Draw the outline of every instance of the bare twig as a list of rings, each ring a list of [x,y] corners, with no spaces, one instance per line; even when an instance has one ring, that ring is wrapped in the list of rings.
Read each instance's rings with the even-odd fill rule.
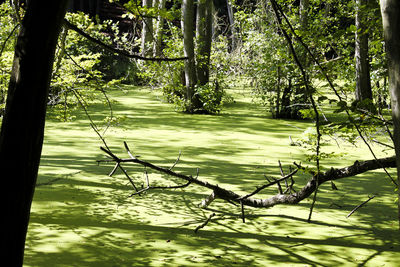
[[[194,232],[197,233],[198,231],[199,230],[205,227],[216,214],[214,213],[210,214],[210,215],[205,222],[195,228]]]
[[[128,179],[131,184],[137,193],[139,191],[136,186],[135,184],[126,171],[121,165],[122,160],[117,157],[111,152],[109,148],[105,148],[101,147],[101,149],[109,155],[116,163],[116,164],[122,171]],[[115,166],[114,169],[116,168]]]
[[[8,41],[11,37],[15,31],[19,26],[19,24],[15,25],[14,27],[5,40],[2,45],[2,47],[0,51],[0,56],[1,56],[5,48]]]
[[[289,174],[279,179],[272,178],[275,180],[267,184],[259,187],[251,193],[248,194],[238,199],[241,200],[242,200],[250,197],[258,193],[262,190],[275,184],[279,184],[279,182],[283,181],[297,173],[298,169],[296,169]],[[279,193],[282,194],[282,192]]]
[[[279,194],[283,194],[283,192],[280,182],[276,182],[278,191]],[[273,180],[276,181],[277,181],[277,179],[272,177]]]
[[[176,165],[179,161],[180,160],[181,152],[180,150],[179,153],[179,154],[176,160],[172,166],[171,165],[170,170],[172,170]],[[198,177],[198,172],[197,175]]]
[[[346,217],[347,218],[348,218],[356,211],[367,203],[375,197],[375,195],[371,196],[373,197],[368,197],[370,198],[354,208]]]
[[[384,122],[383,122],[387,133],[388,133],[389,136],[392,141],[393,143],[394,141],[393,135],[389,127],[388,122],[384,119],[382,114],[379,114],[382,119]]]
[[[137,158],[141,156],[133,156],[133,155],[130,150],[126,142],[124,140],[124,146],[128,154],[132,159],[136,159]]]
[[[171,186],[150,186],[148,183],[147,187],[140,190],[136,192],[131,194],[130,197],[134,196],[135,195],[141,195],[139,194],[149,191],[147,190],[162,189],[175,189],[184,188],[190,185],[191,183],[192,182],[188,182],[186,183],[181,185]],[[145,178],[147,178],[147,183],[148,181],[148,177]],[[147,176],[147,172],[146,175]]]
[[[378,116],[367,110],[359,108],[357,108],[357,111],[376,120],[388,125],[393,125],[393,121],[389,120],[386,120],[382,115]]]
[[[104,137],[100,132],[97,126],[90,115],[86,107],[87,105],[84,100],[84,99],[81,95],[78,90],[72,89],[74,90],[71,90],[75,96],[77,100],[81,106],[90,122],[90,125],[91,127],[95,132],[101,140],[107,149],[110,150],[106,142]]]
[[[282,177],[285,176],[282,166],[281,162],[279,161],[281,160],[278,160],[279,168],[280,168],[280,172]],[[286,191],[288,190],[288,184],[287,179],[284,180],[286,188],[285,192]]]
[[[394,147],[390,145],[383,143],[375,139],[372,139],[372,141],[383,146],[387,147],[391,149],[394,149]]]
[[[115,173],[118,168],[119,164],[117,162],[112,170],[109,174],[110,177],[112,177]]]
[[[103,133],[101,133],[96,124],[95,124],[87,110],[86,106],[88,106],[84,99],[76,88],[75,88],[71,90],[74,94],[80,104],[89,120],[90,120],[91,126],[96,133],[102,141],[105,146],[107,147],[104,137],[105,134],[110,125],[111,124],[107,124],[107,126],[103,131]],[[81,69],[84,73],[88,75],[96,82],[97,86],[98,87],[94,90],[100,91],[103,95],[107,103],[110,113],[110,117],[112,120],[113,116],[113,110],[111,102],[109,98],[104,89],[99,86],[100,83],[98,78],[91,72],[87,70],[75,61],[73,57],[68,53],[64,51],[65,55],[72,61],[74,65]]]
[[[127,178],[135,190],[135,191],[139,191],[138,190],[135,184],[131,178],[128,174],[126,170],[122,167],[120,163],[117,163],[119,168],[120,168]]]

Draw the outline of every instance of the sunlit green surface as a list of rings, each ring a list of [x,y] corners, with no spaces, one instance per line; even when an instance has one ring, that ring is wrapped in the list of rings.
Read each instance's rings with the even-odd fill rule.
[[[96,160],[104,157],[98,147],[102,144],[90,127],[88,121],[83,114],[78,114],[78,120],[62,124],[48,119],[42,161],[31,215],[24,266],[204,266],[208,265],[219,266],[399,266],[400,258],[399,233],[397,229],[395,195],[387,177],[381,172],[375,172],[336,183],[340,190],[332,192],[329,184],[321,185],[312,223],[306,223],[311,201],[307,200],[296,206],[279,206],[269,209],[246,209],[246,223],[242,223],[239,208],[217,200],[209,207],[223,211],[195,235],[194,229],[206,220],[212,211],[199,209],[196,205],[211,192],[197,186],[171,191],[153,191],[142,197],[128,198],[133,191],[120,171],[113,177],[107,177],[113,166],[109,164],[97,165]],[[113,127],[106,133],[106,140],[113,151],[122,157],[127,157],[122,142],[127,141],[133,151],[144,159],[163,166],[171,166],[181,150],[181,160],[174,170],[194,175],[200,169],[200,178],[240,192],[250,191],[263,181],[263,174],[279,176],[278,159],[286,167],[294,161],[304,163],[304,151],[289,144],[289,135],[295,140],[312,123],[271,119],[248,100],[236,94],[236,103],[229,105],[220,116],[178,114],[169,105],[160,102],[157,94],[144,89],[132,88],[127,92],[117,91],[112,93],[115,115],[127,117],[119,127]],[[360,143],[358,148],[348,148],[348,156],[322,163],[324,167],[350,165],[354,160],[372,158]],[[125,165],[131,175],[138,184],[144,181],[143,167]],[[104,106],[99,104],[91,107],[91,113],[97,121],[103,120],[107,113],[101,111]],[[150,173],[150,181],[154,184],[172,184],[171,179]],[[356,206],[367,199],[370,194],[377,196],[346,220],[346,215]],[[272,188],[260,197],[276,194],[276,188]],[[300,187],[305,180],[301,176],[296,184]],[[343,145],[334,149],[345,150]]]

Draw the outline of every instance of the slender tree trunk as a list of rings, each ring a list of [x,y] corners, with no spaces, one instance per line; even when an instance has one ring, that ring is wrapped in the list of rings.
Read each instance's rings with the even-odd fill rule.
[[[67,27],[63,27],[61,30],[60,36],[60,43],[58,51],[58,53],[56,56],[56,60],[54,69],[53,74],[57,73],[59,69],[61,66],[62,60],[65,54],[65,47],[66,39],[68,35],[68,29]]]
[[[153,42],[153,25],[152,18],[145,17],[144,19],[143,17],[143,24],[142,31],[141,46],[142,56],[149,56],[153,54],[152,50]],[[152,7],[152,0],[143,0],[143,7],[150,8]]]
[[[302,30],[306,29],[308,26],[308,14],[309,4],[309,0],[301,0],[300,3],[300,26]]]
[[[230,2],[230,0],[226,0],[227,9],[229,24],[229,31],[230,35],[228,39],[230,42],[230,44],[229,51],[233,51],[237,48],[238,44],[238,36],[237,31],[235,25],[234,15],[232,6]]]
[[[392,109],[392,115],[394,126],[394,143],[396,156],[398,193],[398,210],[399,230],[400,228],[400,33],[400,0],[380,0],[383,25],[388,64],[389,80],[389,90],[391,95]]]
[[[366,32],[367,29],[366,24],[367,16],[365,10],[365,6],[368,2],[368,0],[356,0],[356,13],[355,24],[356,28],[355,39],[355,53],[356,75],[356,88],[355,93],[356,100],[361,101],[367,99],[372,99],[372,94],[370,76],[370,68],[368,56],[368,35]]]
[[[308,31],[308,16],[309,4],[309,0],[301,0],[300,3],[300,28],[303,33],[309,32]],[[300,46],[299,49],[298,56],[299,54],[299,59],[304,68],[308,68],[309,64],[308,60],[307,59],[307,52],[303,46]],[[305,87],[307,86],[305,86],[301,88],[298,88],[298,93],[302,96],[298,99],[300,104],[302,103],[306,103],[308,98],[308,94],[312,93],[310,92],[305,92]],[[307,83],[309,79],[307,74]]]
[[[308,14],[309,4],[309,0],[301,0],[300,3],[300,10],[299,14],[300,22],[300,28],[303,33],[307,32],[308,30]],[[299,59],[304,66],[307,67],[307,53],[303,47],[301,45],[299,53]]]
[[[28,4],[16,45],[13,67],[9,87],[5,113],[1,127],[0,140],[0,159],[2,184],[1,201],[2,209],[1,213],[2,221],[1,234],[2,252],[5,257],[1,260],[8,266],[22,266],[23,260],[24,247],[33,195],[36,182],[43,140],[44,129],[47,100],[56,44],[58,36],[64,16],[68,0],[31,0]]]
[[[158,16],[157,21],[155,24],[156,26],[155,32],[154,49],[154,56],[157,57],[161,57],[162,53],[162,45],[163,33],[164,23],[164,19],[162,16]],[[159,10],[163,10],[165,7],[166,0],[156,0],[155,3],[157,3],[157,7]],[[155,4],[154,7],[156,7]]]
[[[197,46],[196,61],[196,65],[197,81],[200,86],[205,85],[209,82],[209,69],[211,48],[212,34],[212,0],[200,0],[197,7],[196,30],[196,42]]]
[[[185,75],[186,99],[188,102],[187,112],[191,113],[195,111],[197,102],[195,94],[195,86],[197,82],[196,75],[195,66],[194,43],[194,4],[193,0],[183,0],[182,7],[182,25],[184,40],[183,38],[184,50],[184,55],[189,58],[185,62]]]

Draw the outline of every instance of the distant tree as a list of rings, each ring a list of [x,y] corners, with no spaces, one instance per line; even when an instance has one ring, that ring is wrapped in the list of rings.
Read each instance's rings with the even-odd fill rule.
[[[153,23],[152,18],[145,16],[147,17],[143,17],[142,35],[141,46],[142,56],[148,56],[153,54],[152,50],[153,46]],[[143,7],[147,8],[148,9],[152,8],[152,0],[143,0]]]
[[[162,45],[163,33],[164,23],[164,19],[160,14],[157,18],[156,23],[153,23],[154,27],[154,33],[155,31],[154,38],[154,47],[153,49],[155,58],[156,57],[161,57],[162,53],[162,49],[161,51]],[[161,11],[165,8],[165,6],[166,0],[154,0],[153,7]]]
[[[212,33],[212,0],[200,0],[197,5],[196,28],[196,68],[198,84],[199,86],[206,85],[209,81],[209,69],[211,49]]]
[[[368,20],[367,11],[367,5],[369,0],[356,0],[356,9],[355,24],[356,28],[355,35],[355,53],[356,85],[355,96],[356,100],[361,101],[365,99],[372,99],[372,94],[370,74],[370,65],[368,55],[368,31],[367,18]]]
[[[55,1],[51,0],[29,0],[23,20],[15,49],[14,62],[8,92],[5,114],[2,122],[0,136],[0,154],[2,186],[1,198],[2,210],[1,244],[4,264],[8,266],[22,266],[25,241],[29,219],[31,206],[38,170],[43,141],[45,119],[48,93],[54,58],[55,48],[67,5],[68,0]]]
[[[196,72],[195,65],[194,40],[194,26],[195,28],[194,19],[194,0],[183,0],[182,7],[182,27],[183,33],[184,53],[185,57],[189,57],[185,62],[185,81],[186,93],[185,98],[188,103],[187,111],[191,113],[200,106],[198,97],[195,93],[195,86],[197,82]]]

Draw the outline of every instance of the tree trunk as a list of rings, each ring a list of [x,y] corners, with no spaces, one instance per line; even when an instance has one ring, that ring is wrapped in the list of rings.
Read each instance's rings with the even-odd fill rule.
[[[153,25],[152,18],[144,17],[143,20],[142,32],[141,45],[142,56],[147,57],[145,56],[149,56],[153,54],[152,50],[153,36]],[[152,0],[143,0],[143,7],[150,8],[152,8]]]
[[[300,22],[300,28],[303,34],[304,33],[308,32],[308,14],[309,4],[309,0],[301,0],[300,3],[300,10],[299,14]],[[307,67],[307,51],[301,45],[299,53],[299,59],[304,66]]]
[[[356,0],[356,11],[355,24],[356,28],[355,39],[355,53],[356,75],[356,91],[355,97],[357,101],[361,101],[367,99],[372,99],[372,94],[370,76],[370,69],[368,55],[368,37],[366,24],[367,18],[365,7],[369,0]]]
[[[238,46],[238,36],[235,25],[234,16],[232,5],[231,6],[230,0],[226,0],[227,9],[229,24],[229,32],[230,34],[228,39],[229,45],[229,52],[234,51]]]
[[[2,185],[1,199],[2,213],[1,241],[4,255],[3,261],[9,266],[22,266],[25,241],[29,219],[30,211],[37,175],[42,148],[47,100],[56,44],[68,1],[64,0],[57,1],[49,0],[31,0],[28,5],[15,48],[14,62],[9,87],[5,113],[1,127],[0,140],[0,154]]]
[[[199,86],[206,85],[209,81],[209,69],[211,48],[212,34],[212,0],[200,0],[198,4],[197,10],[196,27],[196,41],[197,46],[196,61],[196,65],[197,81]]]
[[[300,26],[302,30],[305,30],[308,26],[308,16],[309,0],[301,0],[300,3]]]
[[[309,4],[309,0],[300,0],[300,15],[299,13],[300,20],[300,28],[303,34],[308,32],[308,16]],[[304,104],[308,102],[308,97],[311,92],[306,92],[306,85],[296,87],[295,100],[296,104]],[[303,67],[307,69],[309,65],[307,58],[308,55],[306,49],[301,45],[298,49],[298,57]],[[301,118],[299,111],[303,106],[299,106],[293,109],[297,112],[293,114],[294,118]],[[306,82],[309,83],[308,72]]]
[[[399,36],[400,28],[400,1],[396,0],[380,0],[383,25],[386,50],[386,53],[388,62],[389,84],[389,90],[391,95],[392,109],[392,115],[394,126],[394,143],[396,156],[398,193],[398,210],[399,230],[400,228],[400,34]]]
[[[196,75],[195,68],[194,45],[194,4],[193,0],[183,0],[182,7],[182,22],[184,50],[184,55],[189,58],[185,62],[185,79],[186,95],[185,97],[188,102],[187,112],[192,113],[195,111],[198,102],[195,95]]]
[[[161,57],[162,55],[162,45],[163,33],[164,23],[164,19],[163,17],[159,15],[157,19],[155,32],[154,49],[154,56],[157,57]],[[156,5],[153,6],[161,10],[163,10],[165,7],[166,0],[156,0],[155,3],[157,3],[157,7]]]

